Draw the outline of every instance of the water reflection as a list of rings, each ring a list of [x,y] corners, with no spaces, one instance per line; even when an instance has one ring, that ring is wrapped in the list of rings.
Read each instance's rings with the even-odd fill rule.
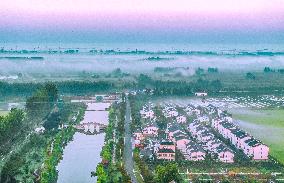
[[[105,134],[103,133],[95,135],[88,135],[77,132],[76,131],[73,141],[68,144],[64,150],[63,157],[57,168],[58,172],[58,183],[87,183],[96,182],[96,178],[91,177],[91,171],[94,171],[98,163],[101,161],[100,154],[101,149],[104,143],[104,138]],[[80,123],[95,121],[103,124],[107,124],[108,120],[108,111],[102,111],[110,104],[100,103],[89,103],[87,110],[100,110],[98,111],[86,111],[83,121]]]

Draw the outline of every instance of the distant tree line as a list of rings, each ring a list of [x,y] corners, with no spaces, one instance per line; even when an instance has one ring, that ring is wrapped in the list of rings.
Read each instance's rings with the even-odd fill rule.
[[[141,89],[145,88],[149,88],[153,89],[154,93],[154,95],[181,95],[186,96],[191,95],[195,92],[197,91],[218,92],[222,89],[222,83],[218,80],[217,80],[210,81],[199,78],[196,82],[176,81],[172,81],[154,80],[150,77],[148,75],[140,74],[140,75],[137,80],[138,81],[137,86]]]
[[[53,82],[61,93],[66,94],[84,95],[85,94],[104,91],[108,91],[115,87],[113,83],[108,81],[93,81],[95,82],[87,81],[64,81],[60,82]],[[30,96],[40,88],[41,88],[46,84],[44,83],[16,83],[0,82],[0,97],[13,96]]]
[[[278,72],[282,74],[284,74],[284,69],[272,69],[269,67],[265,67],[263,71],[265,72],[263,73],[267,73]]]

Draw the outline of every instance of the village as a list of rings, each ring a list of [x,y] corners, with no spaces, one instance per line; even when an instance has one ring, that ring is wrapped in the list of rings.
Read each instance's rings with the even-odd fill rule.
[[[149,162],[162,163],[170,161],[178,162],[181,159],[186,162],[205,163],[211,162],[225,167],[233,167],[232,170],[243,166],[252,167],[250,174],[257,169],[257,163],[267,164],[268,168],[278,164],[270,155],[270,147],[249,133],[239,127],[230,113],[205,101],[199,103],[193,102],[186,105],[180,105],[176,103],[166,102],[153,102],[147,101],[142,107],[139,112],[141,124],[134,129],[132,135],[135,148],[139,150],[139,156]],[[200,167],[194,167],[195,170]],[[230,168],[225,170],[229,172]],[[239,172],[242,174],[245,172]]]

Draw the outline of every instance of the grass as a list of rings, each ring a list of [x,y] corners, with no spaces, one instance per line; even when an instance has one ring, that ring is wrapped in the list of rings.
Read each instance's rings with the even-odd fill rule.
[[[258,109],[256,110],[249,110],[246,112],[241,112],[237,110],[236,111],[236,112],[233,111],[234,118],[239,119],[245,121],[252,122],[255,124],[262,125],[266,125],[276,127],[284,127],[284,109],[267,109],[269,110],[262,109]]]
[[[233,118],[241,120],[244,122],[240,122],[240,126],[247,131],[257,138],[261,140],[270,147],[270,151],[272,156],[279,160],[284,165],[284,150],[283,146],[284,142],[284,109],[271,109],[267,110],[263,109],[257,109],[253,110],[247,109],[242,109],[240,110],[235,110],[229,111],[233,114]]]
[[[9,112],[10,111],[6,111],[2,110],[0,112],[0,116],[6,116]]]

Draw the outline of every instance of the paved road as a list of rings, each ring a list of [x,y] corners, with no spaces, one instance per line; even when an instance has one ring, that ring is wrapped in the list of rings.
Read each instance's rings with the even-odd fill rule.
[[[125,132],[125,140],[124,153],[124,157],[125,167],[128,174],[130,175],[132,183],[136,183],[138,182],[134,174],[133,169],[134,171],[134,166],[132,148],[131,135],[131,131],[130,127],[131,121],[130,117],[131,115],[131,111],[129,101],[127,97],[126,104],[126,108],[125,125],[124,124]]]

